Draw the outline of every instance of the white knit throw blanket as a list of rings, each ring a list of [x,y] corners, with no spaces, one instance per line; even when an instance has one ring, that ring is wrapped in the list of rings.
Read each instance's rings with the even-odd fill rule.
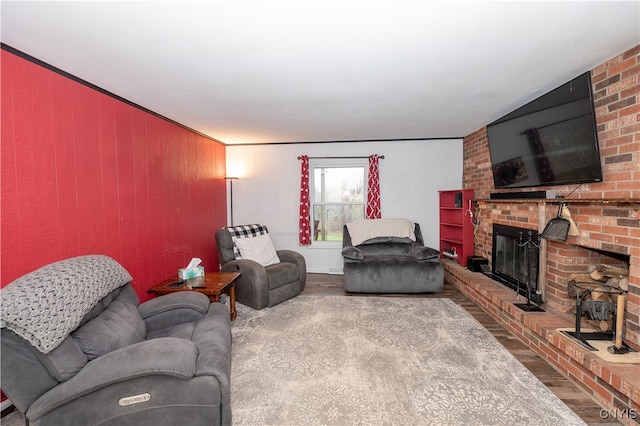
[[[1,310],[0,327],[9,329],[29,342],[41,352],[48,353],[57,347],[79,324],[82,319],[99,301],[113,290],[130,282],[133,278],[120,264],[110,257],[99,255],[88,255],[67,259],[44,266],[15,280],[0,291],[0,300]]]
[[[408,219],[398,218],[383,218],[379,219],[360,219],[346,225],[354,247],[370,239],[380,237],[392,237],[407,238],[412,241],[416,240],[414,230],[415,224]]]

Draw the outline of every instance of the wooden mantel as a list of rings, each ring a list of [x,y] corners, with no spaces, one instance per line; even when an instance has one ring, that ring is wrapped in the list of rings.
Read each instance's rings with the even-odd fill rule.
[[[481,204],[486,204],[495,203],[506,204],[513,203],[517,204],[536,203],[545,203],[558,204],[562,203],[571,204],[579,203],[584,204],[596,204],[634,205],[640,205],[640,199],[634,198],[625,199],[621,198],[600,199],[588,198],[563,198],[541,199],[531,199],[520,198],[516,199],[475,199],[474,201]]]

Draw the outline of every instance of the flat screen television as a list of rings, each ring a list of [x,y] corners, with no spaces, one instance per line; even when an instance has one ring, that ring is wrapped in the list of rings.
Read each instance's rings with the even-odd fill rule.
[[[561,185],[594,182],[601,182],[603,178],[598,142],[590,73],[587,72],[491,123],[486,127],[494,182],[496,189]]]

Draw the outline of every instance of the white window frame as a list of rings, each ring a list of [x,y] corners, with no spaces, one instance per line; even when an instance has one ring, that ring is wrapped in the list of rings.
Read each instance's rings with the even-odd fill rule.
[[[368,197],[368,178],[369,160],[365,156],[364,158],[321,158],[309,160],[309,179],[310,201],[310,211],[311,241],[311,247],[319,248],[338,247],[342,247],[342,239],[338,241],[327,241],[315,240],[313,237],[314,228],[315,194],[315,174],[314,169],[321,167],[363,167],[364,173],[363,189],[364,197],[364,210],[366,216],[366,209]]]

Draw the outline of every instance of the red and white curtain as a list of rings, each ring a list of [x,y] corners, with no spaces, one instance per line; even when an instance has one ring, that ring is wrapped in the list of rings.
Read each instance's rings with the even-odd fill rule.
[[[301,177],[300,200],[299,234],[299,245],[311,245],[310,210],[309,176],[309,161],[308,156],[304,155],[300,157],[301,161]]]
[[[380,197],[379,170],[379,158],[377,154],[375,154],[369,157],[368,186],[367,196],[366,218],[371,219],[381,218]]]

